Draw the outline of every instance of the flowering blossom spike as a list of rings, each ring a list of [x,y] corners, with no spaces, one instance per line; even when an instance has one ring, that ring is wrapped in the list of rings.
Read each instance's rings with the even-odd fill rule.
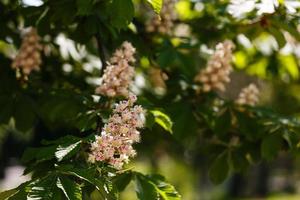
[[[21,47],[17,55],[13,61],[12,66],[13,70],[14,69],[20,68],[25,75],[29,75],[30,74],[32,70],[34,70],[38,71],[40,68],[41,60],[41,56],[40,52],[42,48],[41,44],[39,43],[40,37],[39,37],[35,28],[30,28],[30,30],[25,34],[23,39],[22,42]]]
[[[246,87],[242,89],[236,101],[237,104],[244,105],[248,105],[253,106],[257,104],[259,100],[258,95],[259,97],[259,90],[255,84],[252,83]]]
[[[112,166],[117,169],[121,169],[123,165],[129,162],[129,158],[136,156],[136,151],[134,150],[132,145],[140,141],[140,132],[137,130],[144,127],[144,122],[143,117],[144,111],[142,107],[134,104],[137,99],[135,95],[130,95],[128,101],[122,101],[118,104],[117,104],[108,120],[108,123],[103,127],[101,135],[96,136],[96,140],[92,143],[91,148],[91,152],[88,160],[93,163],[96,161],[106,162]]]
[[[101,94],[110,97],[122,96],[127,97],[129,93],[128,88],[132,81],[134,76],[134,68],[130,64],[134,63],[135,61],[134,55],[136,50],[129,42],[124,42],[121,47],[122,48],[117,49],[111,58],[109,63],[105,70],[104,69],[104,74],[102,78],[102,83],[95,91],[96,94]]]
[[[146,31],[149,32],[158,32],[162,34],[165,34],[170,35],[174,26],[174,22],[177,18],[177,15],[175,11],[175,6],[176,0],[164,0],[164,3],[162,9],[160,13],[160,16],[156,15],[151,18],[146,24]]]
[[[203,92],[208,92],[212,90],[216,90],[225,91],[225,84],[229,82],[230,82],[230,80],[229,76],[232,70],[231,63],[230,65],[232,58],[232,51],[234,47],[234,45],[231,41],[227,40],[222,43],[217,44],[216,49],[216,50],[208,62],[208,63],[205,69],[201,70],[195,78],[195,82],[202,83],[202,88],[201,88]]]

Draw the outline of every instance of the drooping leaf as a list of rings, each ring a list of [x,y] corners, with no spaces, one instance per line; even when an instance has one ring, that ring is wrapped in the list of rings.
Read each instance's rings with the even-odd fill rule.
[[[165,181],[165,180],[162,176],[158,175],[146,176],[142,174],[138,173],[136,173],[136,189],[137,195],[140,200],[160,199],[165,200],[179,200],[182,198],[176,190],[175,187]]]
[[[156,190],[155,185],[146,179],[145,176],[140,175],[136,175],[136,180],[135,178],[136,184],[136,190],[137,196],[139,200],[149,200],[158,199],[158,194]]]
[[[68,200],[81,200],[82,198],[82,192],[79,184],[78,184],[74,181],[66,177],[61,176],[57,178],[56,186],[62,190],[65,196]]]
[[[221,183],[227,178],[229,171],[228,156],[227,152],[224,152],[218,156],[212,164],[212,165],[209,171],[209,176],[212,182],[216,184],[220,184]]]
[[[123,191],[127,186],[129,184],[133,177],[133,174],[130,172],[125,172],[119,175],[115,178],[114,178],[113,182],[116,186],[119,192]]]
[[[155,183],[157,192],[158,192],[160,197],[164,200],[179,200],[182,198],[176,190],[174,186],[169,183],[166,182],[165,178],[160,175],[153,175],[149,178]]]
[[[171,120],[169,116],[162,112],[158,110],[151,110],[150,112],[152,113],[154,117],[154,121],[167,131],[171,133],[172,133],[172,129],[173,123]]]

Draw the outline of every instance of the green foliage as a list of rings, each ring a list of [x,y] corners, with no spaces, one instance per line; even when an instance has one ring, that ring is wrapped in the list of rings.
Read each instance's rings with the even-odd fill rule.
[[[0,144],[12,135],[15,141],[34,138],[36,142],[44,138],[60,138],[55,140],[41,140],[42,146],[25,149],[22,160],[26,167],[24,174],[32,173],[32,180],[21,185],[15,189],[0,193],[0,199],[89,199],[95,190],[104,199],[117,199],[119,192],[123,191],[131,181],[135,181],[137,196],[140,200],[156,199],[173,200],[182,199],[175,188],[159,175],[146,175],[126,169],[117,171],[104,162],[93,164],[87,162],[90,145],[96,134],[100,134],[114,105],[121,98],[110,98],[94,95],[96,86],[93,81],[103,73],[99,69],[99,57],[104,67],[115,50],[123,41],[127,40],[133,43],[137,50],[136,62],[137,83],[142,76],[145,83],[132,88],[140,94],[139,101],[147,110],[145,134],[142,133],[142,144],[138,146],[138,155],[152,158],[154,153],[168,153],[183,162],[202,163],[194,168],[209,168],[208,175],[213,183],[218,184],[227,179],[232,172],[246,172],[250,165],[265,161],[272,161],[283,151],[297,155],[299,151],[300,130],[299,113],[299,56],[295,48],[289,53],[283,53],[282,49],[287,45],[295,47],[300,42],[300,34],[297,28],[299,17],[286,11],[283,0],[273,13],[257,15],[257,10],[253,10],[240,19],[236,19],[228,13],[228,1],[179,1],[172,10],[178,14],[178,18],[172,22],[175,26],[171,33],[146,32],[150,14],[160,14],[162,19],[166,13],[161,13],[163,0],[134,1],[130,0],[74,0],[44,1],[41,6],[24,6],[18,1],[0,1],[0,67]],[[243,81],[233,83],[234,88],[227,88],[228,94],[214,91],[207,93],[197,91],[194,76],[205,67],[216,44],[226,39],[231,39],[236,45],[233,67],[251,75],[255,75],[265,80],[262,84],[274,88],[271,94],[261,94],[264,98],[260,106],[242,106],[235,103],[231,93],[236,93]],[[19,27],[27,27],[32,26],[37,28],[43,44],[42,66],[40,71],[31,73],[28,77],[22,77],[19,72],[11,68],[11,59],[21,44],[21,31]],[[164,93],[160,95],[149,72],[152,67],[161,71]],[[64,49],[58,41],[63,36],[67,38],[66,43],[74,43],[73,47]],[[267,53],[261,46],[267,41],[273,41]],[[154,159],[150,161],[156,166],[159,161]],[[150,5],[155,13],[148,9],[146,3]]]
[[[215,159],[211,167],[209,172],[209,176],[213,183],[218,184],[223,182],[227,177],[229,172],[228,157],[228,153],[226,152],[224,152]]]
[[[119,28],[126,28],[129,23],[131,22],[134,15],[134,6],[132,2],[132,0],[112,0],[111,7],[111,22],[114,27]]]
[[[138,199],[143,200],[154,199],[173,200],[177,200],[181,199],[181,197],[178,193],[173,186],[168,183],[166,183],[164,178],[160,175],[146,176],[139,173],[136,173],[136,190]]]
[[[74,183],[73,181],[65,177],[59,177],[57,180],[57,184],[56,182],[57,187],[61,189],[68,200],[78,200],[82,199],[82,192],[79,184]]]
[[[169,116],[162,112],[158,110],[151,110],[150,112],[154,117],[154,121],[167,131],[170,133],[172,133],[172,128],[173,124]]]
[[[159,14],[161,10],[163,2],[163,0],[147,0],[147,1],[152,7],[155,12]]]

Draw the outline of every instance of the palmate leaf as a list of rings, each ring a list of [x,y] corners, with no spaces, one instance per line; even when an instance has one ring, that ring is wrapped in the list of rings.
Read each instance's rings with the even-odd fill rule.
[[[103,197],[109,200],[115,198],[115,192],[111,182],[110,182],[95,175],[95,171],[97,170],[93,167],[87,168],[81,168],[75,167],[71,165],[62,165],[64,166],[59,166],[57,169],[65,174],[73,176],[82,180],[83,181],[87,182],[94,186],[100,193]]]
[[[181,196],[171,184],[167,183],[163,177],[159,175],[146,176],[140,173],[136,173],[136,189],[137,195],[140,200],[151,200],[155,199],[170,200],[180,200]]]
[[[55,172],[51,172],[46,176],[39,178],[29,182],[27,182],[12,190],[6,191],[0,194],[0,199],[3,200],[7,199],[8,200],[20,200],[24,199],[31,200],[61,200],[65,199],[72,200],[81,200],[82,198],[80,185],[74,181],[65,176],[60,176]]]
[[[56,174],[51,174],[47,176],[36,180],[32,182],[26,186],[27,195],[27,199],[42,200],[52,200],[54,196],[54,193],[56,185],[55,186],[56,178],[57,178]]]

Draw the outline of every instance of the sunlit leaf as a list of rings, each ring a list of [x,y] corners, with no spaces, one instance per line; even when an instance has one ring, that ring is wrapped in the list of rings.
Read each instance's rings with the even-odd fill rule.
[[[172,129],[173,123],[170,118],[169,116],[162,112],[158,110],[151,110],[153,111],[149,111],[153,114],[155,122],[165,129],[167,131],[171,133],[172,133]]]
[[[163,1],[164,0],[147,0],[147,1],[152,7],[154,11],[158,14],[160,13],[162,7]]]
[[[79,141],[73,144],[71,144],[67,146],[59,145],[56,150],[55,154],[55,158],[56,157],[58,161],[62,161],[67,155],[73,155],[73,153],[75,153],[79,149],[81,141]]]

